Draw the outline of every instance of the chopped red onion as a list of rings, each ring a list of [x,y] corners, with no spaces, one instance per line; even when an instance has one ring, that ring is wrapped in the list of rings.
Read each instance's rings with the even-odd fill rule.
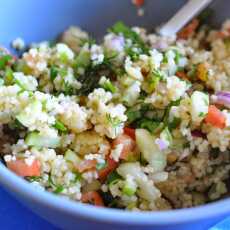
[[[108,45],[107,43],[108,48],[109,48],[116,51],[120,52],[123,51],[125,43],[124,37],[122,36],[114,36],[110,41]]]
[[[221,92],[218,92],[214,95],[216,96],[215,100],[215,103],[223,105],[228,108],[230,108],[230,92],[224,91],[219,91]]]
[[[167,149],[168,145],[169,144],[165,141],[159,138],[158,137],[155,141],[155,142],[158,146],[160,150],[164,150]]]
[[[206,138],[206,134],[203,133],[199,130],[193,130],[192,132],[191,130],[191,134],[193,137],[197,137]]]

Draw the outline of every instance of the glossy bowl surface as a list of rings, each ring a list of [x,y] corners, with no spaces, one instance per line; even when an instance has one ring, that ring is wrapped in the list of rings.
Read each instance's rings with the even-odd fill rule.
[[[95,37],[100,39],[106,31],[107,28],[120,19],[129,25],[136,25],[145,27],[151,29],[169,19],[176,10],[182,6],[185,0],[146,0],[145,11],[145,17],[138,17],[135,9],[130,0],[44,0],[37,1],[35,0],[19,0],[21,1],[10,0],[6,1],[0,0],[1,5],[0,10],[0,44],[9,47],[10,42],[17,37],[21,37],[25,39],[26,43],[50,40],[54,38],[70,25],[78,25],[89,32]],[[92,206],[74,202],[56,196],[49,193],[37,190],[22,179],[13,174],[0,162],[0,184],[19,200],[35,212],[57,226],[66,229],[122,229],[126,230],[131,229],[177,230],[200,229],[207,229],[215,223],[230,214],[230,198],[195,208],[177,210],[160,212],[129,212],[121,210],[98,208]],[[230,17],[230,1],[226,0],[219,0],[214,2],[211,6],[215,13],[209,22],[214,25],[219,25],[225,18]]]

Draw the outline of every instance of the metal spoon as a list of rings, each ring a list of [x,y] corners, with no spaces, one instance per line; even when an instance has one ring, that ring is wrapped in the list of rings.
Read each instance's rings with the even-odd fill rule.
[[[161,27],[159,28],[157,32],[161,35],[164,36],[172,36],[176,34],[179,30],[183,28],[183,26],[187,24],[192,18],[200,12],[207,6],[211,3],[212,0],[188,0],[188,1],[172,18]]]

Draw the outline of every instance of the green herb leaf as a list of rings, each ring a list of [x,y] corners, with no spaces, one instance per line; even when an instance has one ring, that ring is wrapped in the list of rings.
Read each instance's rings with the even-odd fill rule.
[[[160,124],[160,122],[155,121],[145,118],[144,118],[138,122],[138,125],[140,128],[147,129],[149,132],[154,133],[159,126]]]
[[[119,126],[123,123],[122,122],[118,117],[111,117],[111,115],[110,114],[106,114],[106,117],[109,123],[115,128],[118,126]]]
[[[49,175],[48,179],[48,183],[50,187],[52,187],[54,189],[53,193],[57,194],[61,193],[64,189],[65,188],[61,185],[56,185],[53,181],[51,175]]]
[[[34,182],[35,181],[39,182],[42,178],[41,176],[30,176],[25,178],[30,182]]]
[[[105,183],[109,185],[111,185],[111,183],[113,183],[115,181],[122,179],[122,177],[115,171],[112,172],[108,175]]]
[[[52,192],[56,194],[57,194],[61,193],[64,189],[65,188],[61,185],[58,185],[54,191]]]
[[[6,69],[5,68],[8,63],[8,62],[12,60],[12,56],[7,54],[1,54],[0,52],[0,70]]]
[[[111,93],[115,93],[117,89],[108,78],[102,85],[101,83],[102,89],[103,87],[106,91],[110,91]]]
[[[133,40],[132,41],[133,43],[140,48],[141,48],[144,53],[148,53],[149,49],[146,45],[145,43],[136,32],[132,30],[123,23],[123,22],[120,21],[116,23],[109,31],[114,33],[117,34],[121,34],[127,39]]]
[[[203,112],[201,112],[197,115],[200,117],[204,117],[206,114]]]
[[[4,80],[6,85],[10,85],[13,84],[14,80],[13,74],[13,70],[12,69],[8,67],[8,69],[7,67],[5,71]]]
[[[53,127],[62,132],[67,132],[67,129],[64,124],[60,121],[56,120],[54,125],[53,126]]]
[[[50,77],[53,82],[56,77],[57,77],[58,73],[58,68],[55,66],[51,66],[50,71]]]
[[[181,119],[176,117],[174,117],[173,121],[168,123],[168,129],[171,131],[176,128],[177,128],[181,121]]]
[[[175,63],[178,64],[179,62],[179,60],[182,56],[177,49],[174,50],[175,56]]]
[[[134,109],[130,108],[126,111],[126,115],[128,118],[128,123],[132,123],[137,120],[141,118],[142,116],[141,111],[137,110],[132,110]]]

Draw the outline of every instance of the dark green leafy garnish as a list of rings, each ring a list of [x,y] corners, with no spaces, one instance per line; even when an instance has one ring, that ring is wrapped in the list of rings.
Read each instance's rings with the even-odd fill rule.
[[[5,52],[0,51],[0,70],[1,70],[5,69],[6,65],[12,60],[12,56],[8,54],[3,53]]]
[[[108,78],[107,80],[106,78],[105,82],[104,82],[101,84],[100,84],[102,87],[103,88],[107,91],[112,92],[110,93],[115,93],[117,89]]]
[[[75,174],[75,178],[73,182],[74,183],[75,183],[81,180],[82,178],[81,174],[78,172],[73,173]]]
[[[160,124],[161,123],[150,119],[144,118],[142,119],[139,121],[138,120],[138,125],[136,125],[140,128],[146,129],[147,130],[152,133],[154,133],[159,126]]]
[[[97,65],[93,65],[92,63],[85,69],[85,73],[84,74],[79,76],[77,80],[81,83],[81,87],[77,92],[78,95],[82,95],[86,96],[96,88],[100,87],[99,86],[99,82],[102,75],[110,77],[108,78],[113,78],[116,74],[114,69],[113,66],[112,62],[111,62],[114,57],[107,57],[105,56],[103,61],[102,63]]]
[[[116,207],[117,209],[117,200],[115,199],[114,198],[111,194],[110,192],[101,192],[100,194],[104,202],[104,204],[108,207],[112,207],[110,208],[114,207],[114,208]]]
[[[57,77],[58,73],[58,68],[55,66],[51,66],[50,71],[50,77],[53,82],[56,77]]]
[[[135,46],[141,49],[143,53],[148,53],[149,49],[146,45],[145,43],[136,32],[132,30],[123,23],[124,22],[118,21],[113,27],[109,29],[109,31],[119,35],[120,34],[121,34],[127,39],[133,40],[132,41],[134,46]]]
[[[168,129],[171,131],[176,128],[177,128],[181,121],[181,119],[176,117],[174,117],[173,121],[168,123]]]
[[[182,56],[179,51],[175,49],[174,51],[175,53],[175,63],[178,64],[180,59]]]
[[[30,182],[35,182],[33,181],[39,182],[42,178],[39,176],[29,176],[25,178]]]
[[[109,174],[107,178],[105,183],[109,185],[110,184],[117,180],[122,179],[122,177],[115,171],[113,171],[113,172]]]
[[[15,119],[14,122],[10,123],[9,126],[10,129],[24,129],[24,127],[20,122],[19,120]]]
[[[61,193],[64,189],[65,188],[61,185],[58,185],[54,191],[52,192],[56,194],[57,194]]]
[[[51,186],[54,190],[53,189],[53,193],[57,194],[61,193],[64,189],[65,188],[61,185],[58,185],[53,182],[51,175],[49,175],[48,181],[50,188]]]
[[[197,69],[197,65],[194,64],[190,67],[192,68],[188,71],[187,76],[192,79],[194,79],[196,76]]]
[[[142,116],[142,115],[141,111],[137,110],[132,109],[134,108],[130,108],[126,111],[126,115],[128,118],[128,123],[132,123],[137,120],[141,118]]]
[[[126,55],[130,57],[132,61],[135,61],[139,59],[139,55],[141,54],[134,49],[132,48],[134,47],[127,47],[126,45],[125,49],[125,53],[128,54]]]

